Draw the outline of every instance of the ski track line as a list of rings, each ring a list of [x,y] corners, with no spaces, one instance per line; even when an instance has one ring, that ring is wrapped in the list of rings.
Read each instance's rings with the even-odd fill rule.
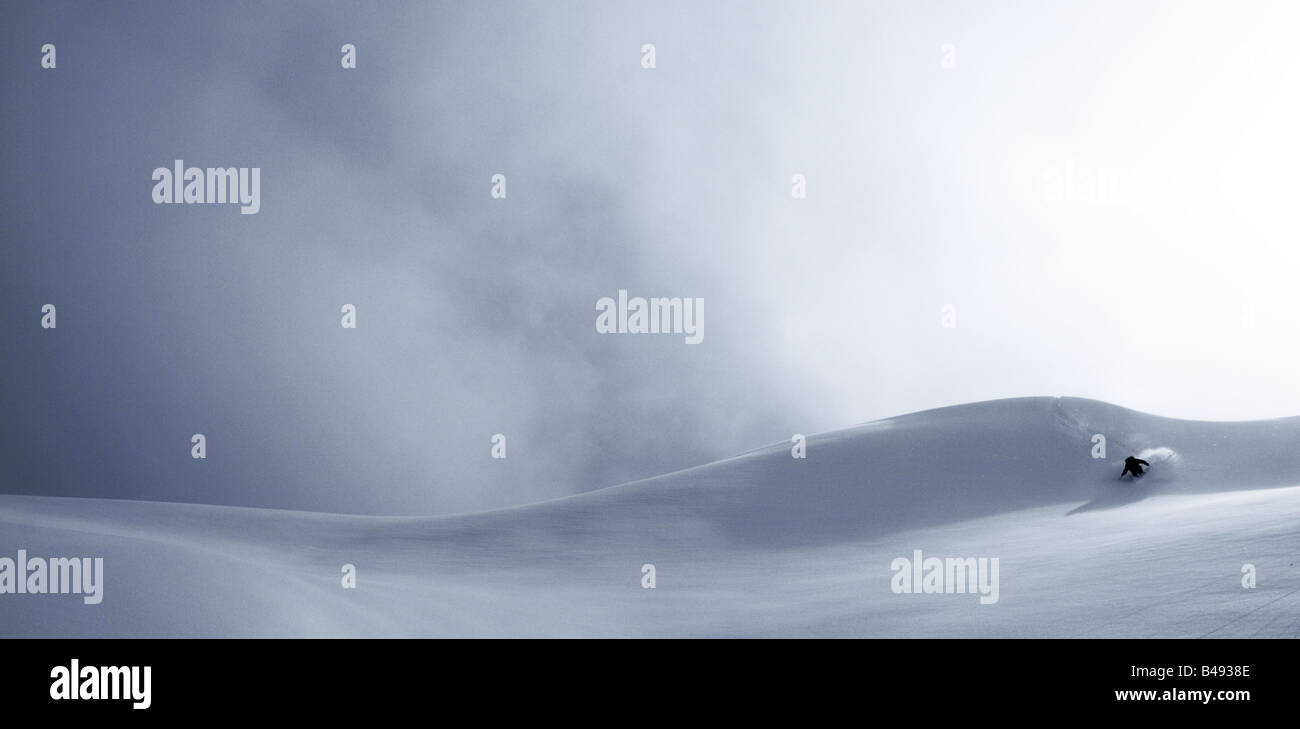
[[[1300,586],[1286,593],[1256,607],[1237,617],[1230,620],[1214,630],[1199,636],[1199,638],[1205,638],[1227,627],[1280,600],[1300,592]]]
[[[1123,614],[1111,621],[1106,621],[1106,625],[1125,620],[1130,617],[1150,610],[1175,600],[1182,597],[1182,592],[1178,594],[1173,594],[1157,602],[1144,605]],[[1088,633],[1094,632],[1100,628],[1095,627],[1089,627],[1070,637],[1072,639],[1079,638]],[[1202,589],[1211,587],[1219,583],[1222,578],[1216,576],[1205,583]]]
[[[1253,639],[1257,637],[1273,624],[1279,621],[1279,617],[1285,622],[1288,618],[1288,611],[1280,609],[1277,613],[1272,615],[1259,626],[1249,637]]]

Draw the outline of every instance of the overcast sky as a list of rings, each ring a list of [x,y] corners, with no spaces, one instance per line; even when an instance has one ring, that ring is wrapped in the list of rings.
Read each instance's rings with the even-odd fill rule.
[[[1078,395],[1179,418],[1242,419],[1300,415],[1295,362],[1300,56],[1291,50],[1300,9],[1289,3],[510,2],[248,3],[25,4],[7,8],[2,37],[3,263],[0,267],[0,464],[5,492],[144,498],[366,513],[446,513],[527,503],[688,467],[770,443],[925,408],[1018,395]],[[249,216],[228,205],[154,205],[152,171],[179,160],[198,167],[260,167],[261,212]],[[597,334],[595,302],[623,288],[633,295],[703,297],[705,337]],[[340,68],[341,44],[356,44],[357,69]],[[190,458],[191,434],[207,436],[207,459]],[[492,434],[507,435],[507,459],[490,458]],[[41,305],[57,305],[57,329],[41,329]],[[41,69],[42,44],[56,44],[57,69]],[[340,327],[341,305],[357,306],[357,329]],[[507,175],[507,198],[490,197],[495,173]],[[807,198],[791,197],[793,174],[807,177]],[[655,44],[655,69],[641,67],[645,43]]]

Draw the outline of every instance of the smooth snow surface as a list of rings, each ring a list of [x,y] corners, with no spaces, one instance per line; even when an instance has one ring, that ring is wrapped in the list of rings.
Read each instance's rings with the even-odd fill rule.
[[[697,468],[537,505],[451,517],[368,517],[154,502],[0,496],[0,556],[104,557],[104,602],[90,607],[75,595],[0,595],[0,636],[826,636],[1297,637],[1300,622],[1300,418],[1238,423],[1193,422],[1154,417],[1096,401],[1067,398],[1025,398],[969,404],[907,415],[808,438],[806,460],[792,459],[788,441]],[[926,557],[998,557],[999,602],[982,606],[976,594],[894,594],[890,562],[920,549]],[[1125,456],[1135,454],[1154,464],[1137,483],[1117,479]],[[342,589],[340,567],[356,564],[358,588]],[[1092,458],[1094,433],[1106,436],[1107,459]],[[656,589],[642,588],[642,564],[655,565]],[[1254,565],[1257,587],[1242,588],[1243,565]]]

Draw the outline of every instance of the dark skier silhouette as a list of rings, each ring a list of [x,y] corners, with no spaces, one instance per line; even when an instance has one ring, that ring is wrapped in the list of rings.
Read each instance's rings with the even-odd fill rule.
[[[1150,463],[1146,461],[1129,455],[1124,462],[1124,469],[1121,474],[1121,479],[1130,473],[1136,478],[1141,476],[1144,472],[1142,466],[1150,467]]]

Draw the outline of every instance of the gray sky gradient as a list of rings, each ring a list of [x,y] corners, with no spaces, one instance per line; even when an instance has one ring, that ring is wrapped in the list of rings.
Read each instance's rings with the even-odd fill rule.
[[[50,3],[9,8],[3,29],[4,265],[0,269],[0,489],[12,493],[111,496],[367,513],[444,513],[525,503],[667,472],[791,437],[929,407],[1017,395],[1081,395],[1174,417],[1240,419],[1300,414],[1300,389],[1294,387],[1296,227],[1300,60],[1288,51],[1299,10],[1285,3],[669,3],[312,3],[144,3],[123,7]],[[153,205],[151,171],[180,157],[191,165],[261,167],[262,212],[244,216],[233,206]],[[705,341],[596,334],[594,302],[623,288],[642,295],[705,298]],[[489,458],[491,434],[508,435],[508,459]],[[208,459],[188,457],[193,432],[208,436]],[[339,68],[341,44],[358,46],[358,69]],[[57,44],[58,69],[41,70],[39,47]],[[490,199],[490,176],[508,175],[508,199]],[[358,329],[340,329],[339,307],[358,306]],[[1137,182],[1097,194],[1088,176]],[[790,198],[791,174],[808,176],[808,199]],[[58,306],[58,329],[39,328],[43,303]],[[658,68],[639,67],[641,44],[656,44]],[[940,327],[942,305],[956,306],[957,328]],[[955,46],[956,67],[942,68],[942,45]]]

